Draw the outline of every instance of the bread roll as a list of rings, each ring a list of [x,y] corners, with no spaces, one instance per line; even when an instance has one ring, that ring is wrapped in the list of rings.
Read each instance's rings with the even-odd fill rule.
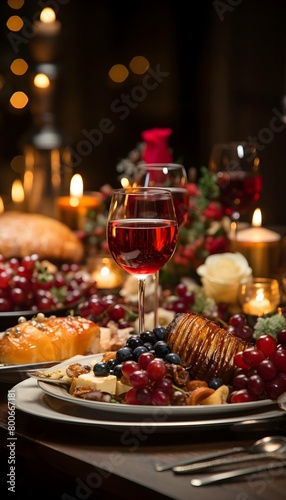
[[[0,253],[6,258],[16,257],[21,258],[34,253],[38,254],[41,259],[49,259],[55,261],[61,261],[80,262],[84,254],[84,248],[82,243],[70,228],[61,222],[57,220],[44,215],[13,211],[7,211],[0,215]]]
[[[46,318],[43,314],[39,314],[35,319],[23,322],[9,329],[4,333],[0,342],[0,362],[6,364],[22,364],[52,361],[61,361],[77,355],[81,355],[97,353],[100,351],[100,329],[98,325],[91,321],[84,318],[75,316],[61,317],[51,316]]]
[[[194,313],[182,313],[176,315],[173,321],[168,325],[165,339],[174,353],[176,353],[180,356],[182,364],[189,369],[190,377],[196,379],[208,381],[213,377],[218,377],[226,384],[231,384],[235,368],[234,361],[235,355],[249,347],[248,343],[231,334],[214,322]]]

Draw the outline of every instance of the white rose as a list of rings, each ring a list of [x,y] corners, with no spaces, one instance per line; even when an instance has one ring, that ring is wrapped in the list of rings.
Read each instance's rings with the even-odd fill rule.
[[[245,257],[239,253],[227,253],[215,254],[207,257],[205,263],[197,268],[197,272],[201,279],[203,288],[207,296],[213,298],[217,303],[222,302],[229,304],[233,304],[237,303],[238,295],[238,291],[240,283],[250,278],[252,274],[252,270],[249,265]]]

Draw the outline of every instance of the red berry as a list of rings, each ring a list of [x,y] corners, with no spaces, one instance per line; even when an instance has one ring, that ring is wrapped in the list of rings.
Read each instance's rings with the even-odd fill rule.
[[[156,358],[150,362],[147,367],[147,372],[148,376],[151,381],[155,381],[163,379],[166,374],[167,371],[165,363],[162,358]]]
[[[268,357],[272,354],[277,350],[277,344],[275,340],[271,335],[265,334],[259,337],[256,341],[256,347],[263,353],[265,357]]]
[[[263,353],[258,349],[254,347],[253,348],[249,348],[242,352],[242,357],[243,361],[251,367],[257,367],[264,358],[265,360]]]

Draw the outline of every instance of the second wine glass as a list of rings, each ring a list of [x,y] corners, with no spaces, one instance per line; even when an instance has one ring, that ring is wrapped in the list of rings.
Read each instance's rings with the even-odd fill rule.
[[[132,188],[115,190],[110,205],[107,226],[107,240],[110,252],[116,263],[125,271],[138,279],[138,300],[139,332],[144,331],[144,319],[145,281],[148,276],[154,274],[166,264],[173,254],[177,243],[178,227],[174,205],[171,193],[167,190],[148,188]]]
[[[143,163],[137,165],[134,175],[133,186],[154,187],[158,187],[169,190],[172,193],[175,210],[179,228],[183,226],[186,221],[188,212],[188,194],[187,187],[188,181],[186,172],[183,165],[175,163]],[[154,275],[155,283],[154,318],[154,327],[158,326],[159,292],[159,271]]]
[[[255,145],[245,141],[238,142],[230,142],[222,144],[215,144],[212,149],[209,162],[209,169],[217,174],[217,182],[220,193],[220,199],[226,215],[230,217],[232,224],[232,229],[231,239],[235,240],[236,236],[237,223],[242,215],[246,214],[259,198],[262,190],[262,178],[260,172],[260,159]]]

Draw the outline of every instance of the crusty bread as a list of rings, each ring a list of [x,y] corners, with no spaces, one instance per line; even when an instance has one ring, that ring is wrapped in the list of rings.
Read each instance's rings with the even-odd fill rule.
[[[2,336],[0,343],[0,363],[9,364],[22,364],[43,362],[50,361],[61,361],[77,355],[91,354],[100,352],[100,329],[98,325],[91,321],[84,318],[75,316],[61,317],[51,316],[46,318],[43,314],[39,314],[35,319],[23,322],[18,324],[14,327],[7,330]]]
[[[49,259],[55,261],[61,261],[80,262],[84,254],[84,248],[82,243],[70,228],[61,222],[57,220],[41,214],[37,214],[13,211],[8,211],[0,214],[0,253],[6,258],[17,257],[21,258],[35,253],[39,255],[40,259]]]
[[[233,335],[213,321],[207,319],[199,315],[192,313],[182,313],[176,315],[173,321],[168,325],[165,340],[170,346],[173,352],[180,356],[182,364],[189,369],[190,377],[196,379],[208,381],[213,377],[218,377],[226,384],[231,383],[235,368],[234,361],[234,357],[237,353],[242,351],[249,347],[248,343]]]

